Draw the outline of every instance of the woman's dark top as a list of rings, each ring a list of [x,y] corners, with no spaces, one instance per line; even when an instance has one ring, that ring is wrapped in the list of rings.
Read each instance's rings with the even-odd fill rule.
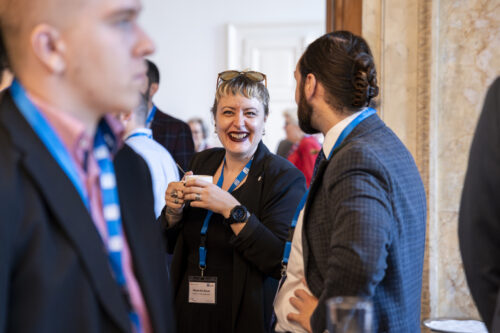
[[[186,207],[183,214],[183,219],[175,226],[166,230],[169,252],[174,252],[171,272],[174,291],[178,332],[268,332],[272,310],[272,304],[280,272],[283,249],[294,212],[305,190],[305,181],[301,172],[285,159],[270,153],[264,144],[260,143],[245,183],[231,194],[253,214],[239,234],[235,236],[230,227],[224,224],[222,215],[213,214],[207,232],[207,265],[205,276],[217,277],[216,304],[198,304],[188,303],[188,276],[200,276],[199,259],[200,231],[207,211],[203,209]],[[191,163],[191,170],[196,174],[214,175],[224,157],[225,149],[215,148],[195,154]],[[166,225],[163,213],[160,220]]]

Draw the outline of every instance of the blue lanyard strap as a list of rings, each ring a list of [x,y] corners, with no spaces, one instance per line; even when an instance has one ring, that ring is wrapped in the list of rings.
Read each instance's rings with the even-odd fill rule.
[[[113,163],[110,155],[116,145],[116,139],[105,119],[101,121],[98,126],[94,140],[94,148],[93,152],[100,169],[100,183],[103,207],[103,213],[109,237],[107,242],[108,256],[115,280],[122,290],[124,295],[128,295],[128,291],[122,265],[122,251],[124,245],[116,180]],[[66,148],[57,134],[33,103],[29,99],[24,89],[18,81],[14,80],[10,89],[15,104],[56,161],[71,181],[88,210],[90,210],[89,201],[86,191],[78,174],[75,163]],[[139,317],[130,304],[130,299],[126,297],[129,307],[129,317],[137,332],[141,332]]]
[[[141,132],[137,133],[134,133],[128,136],[125,140],[125,141],[129,139],[134,137],[145,136],[150,139],[152,139],[152,135],[150,134],[145,133]]]
[[[111,129],[105,121],[101,121],[98,126],[94,142],[94,155],[101,172],[100,179],[101,193],[103,208],[103,213],[107,228],[108,234],[107,246],[108,252],[108,258],[116,281],[120,287],[124,295],[129,307],[129,318],[134,326],[136,332],[141,332],[141,327],[139,315],[132,306],[129,295],[122,263],[122,255],[124,248],[125,241],[123,232],[118,191],[116,184],[116,177],[113,163],[111,157],[111,152],[116,145],[116,139]]]
[[[329,160],[332,156],[334,151],[343,141],[352,131],[356,127],[363,121],[370,116],[376,113],[376,110],[372,108],[367,108],[361,113],[352,121],[346,126],[339,136],[332,149],[329,154],[328,158]]]
[[[291,226],[289,230],[289,235],[286,243],[285,244],[283,257],[282,262],[282,275],[286,274],[286,266],[287,266],[291,250],[292,241],[294,232],[300,213],[304,207],[308,197],[309,189],[303,196],[296,210],[292,220]],[[376,110],[372,108],[367,108],[361,113],[352,121],[346,126],[337,139],[329,154],[328,159],[331,159],[336,148],[338,148],[343,141],[352,131],[352,130],[364,120],[370,116],[376,113]]]
[[[199,266],[201,270],[203,277],[203,272],[206,267],[206,256],[207,252],[206,247],[206,236],[210,220],[214,211],[208,210],[207,214],[204,220],[200,233],[199,261]],[[253,156],[240,173],[233,182],[228,191],[229,193],[233,192],[235,188],[239,185],[248,174],[251,167],[253,160]],[[220,176],[217,183],[218,187],[222,188],[223,183],[224,179],[224,167],[226,163],[225,156]]]
[[[150,127],[151,122],[152,122],[154,117],[157,110],[156,106],[153,103],[153,106],[147,118],[146,122],[146,126],[149,127]]]
[[[70,180],[80,196],[82,201],[89,211],[89,201],[86,190],[78,174],[76,166],[70,154],[57,134],[37,108],[29,99],[24,89],[19,82],[15,79],[10,88],[11,95],[18,109],[27,121],[58,164]]]

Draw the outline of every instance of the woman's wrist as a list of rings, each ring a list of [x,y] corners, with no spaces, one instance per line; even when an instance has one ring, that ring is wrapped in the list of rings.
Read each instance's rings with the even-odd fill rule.
[[[169,226],[172,226],[177,223],[181,220],[183,215],[182,212],[182,211],[179,213],[167,206],[165,210],[165,217]]]
[[[230,214],[233,208],[239,205],[241,205],[241,203],[233,197],[231,195],[232,199],[233,200],[228,201],[228,202],[225,208],[222,213],[222,214],[227,220],[230,216]]]

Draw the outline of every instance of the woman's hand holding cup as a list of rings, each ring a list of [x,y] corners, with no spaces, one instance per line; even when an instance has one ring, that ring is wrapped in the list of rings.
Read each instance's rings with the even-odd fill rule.
[[[170,226],[178,222],[182,217],[182,212],[186,201],[184,192],[185,186],[185,177],[193,174],[191,171],[187,172],[182,180],[178,182],[170,182],[165,193],[165,201],[166,205],[165,214],[168,222]]]
[[[211,182],[207,181],[209,176],[196,176],[186,177],[184,193],[184,199],[190,202],[191,207],[194,207],[206,209],[222,215],[226,218],[228,218],[230,212],[233,207],[240,204],[231,194]]]

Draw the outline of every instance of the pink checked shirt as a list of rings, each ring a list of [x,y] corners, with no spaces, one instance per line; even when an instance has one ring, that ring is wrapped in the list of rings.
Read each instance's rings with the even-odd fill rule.
[[[58,135],[67,149],[76,165],[79,176],[85,187],[90,203],[90,213],[94,223],[104,243],[107,243],[108,234],[106,224],[103,213],[103,208],[101,198],[101,190],[99,182],[100,169],[93,155],[93,138],[89,137],[82,122],[71,115],[57,110],[47,103],[33,96],[29,95],[30,100],[34,103]],[[124,248],[122,254],[122,263],[125,277],[132,305],[140,317],[143,332],[148,333],[152,332],[151,324],[142,292],[133,271],[133,264],[127,239],[124,233]],[[121,124],[111,116],[107,114],[106,119],[116,137],[119,138],[119,144],[123,145],[122,137],[124,130]],[[86,169],[84,165],[86,153],[87,154]]]

